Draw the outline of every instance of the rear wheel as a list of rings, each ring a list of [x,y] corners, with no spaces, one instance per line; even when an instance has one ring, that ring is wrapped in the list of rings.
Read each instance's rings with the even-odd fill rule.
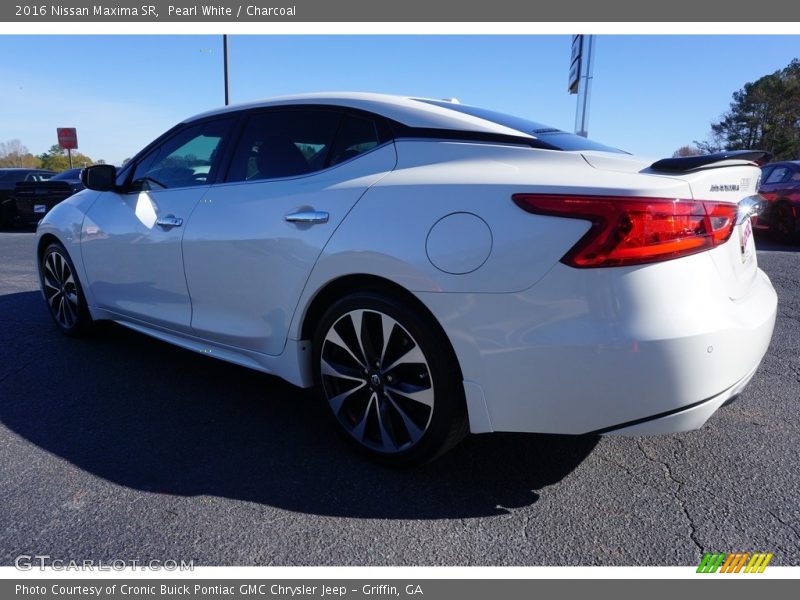
[[[357,293],[338,300],[323,316],[315,334],[313,366],[317,387],[335,422],[347,439],[370,458],[389,465],[412,465],[432,460],[454,446],[468,432],[462,380],[452,348],[435,323],[392,298],[376,293]]]
[[[67,335],[77,336],[87,332],[93,323],[88,310],[83,292],[74,266],[66,250],[62,244],[55,242],[47,247],[41,258],[39,269],[41,284],[51,317],[62,332]]]
[[[770,220],[770,237],[777,242],[787,244],[798,241],[797,221],[792,206],[786,201],[775,204],[771,211]]]

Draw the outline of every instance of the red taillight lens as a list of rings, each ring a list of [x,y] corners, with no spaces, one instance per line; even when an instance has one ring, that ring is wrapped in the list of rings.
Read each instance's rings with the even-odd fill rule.
[[[737,205],[724,203],[660,198],[639,198],[604,196],[584,196],[537,194],[514,194],[513,201],[522,209],[530,213],[592,221],[592,227],[584,236],[561,260],[568,265],[581,268],[632,265],[668,260],[708,250],[727,241],[732,233],[736,217]]]

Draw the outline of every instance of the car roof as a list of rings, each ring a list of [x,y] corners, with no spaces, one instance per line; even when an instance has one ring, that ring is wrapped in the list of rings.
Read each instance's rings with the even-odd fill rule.
[[[4,167],[0,169],[0,171],[9,172],[35,172],[50,173],[54,173],[54,171],[46,169],[35,168],[13,167]]]
[[[491,133],[535,138],[522,132],[488,120],[422,101],[429,99],[383,94],[356,92],[325,92],[282,96],[233,105],[195,115],[184,123],[204,118],[243,110],[296,105],[314,105],[335,106],[363,110],[383,116],[410,127]]]

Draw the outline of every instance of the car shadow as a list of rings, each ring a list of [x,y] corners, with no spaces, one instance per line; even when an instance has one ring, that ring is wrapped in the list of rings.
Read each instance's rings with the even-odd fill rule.
[[[113,324],[103,326],[89,339],[68,339],[56,331],[37,291],[0,296],[0,421],[13,432],[50,453],[111,482],[147,492],[187,496],[203,494],[265,504],[289,510],[320,515],[391,519],[469,518],[498,514],[537,502],[539,490],[564,478],[587,457],[599,440],[594,437],[512,434],[472,436],[438,461],[419,468],[399,470],[380,467],[352,452],[335,430],[312,392],[296,388],[277,378],[215,360],[162,343]]]

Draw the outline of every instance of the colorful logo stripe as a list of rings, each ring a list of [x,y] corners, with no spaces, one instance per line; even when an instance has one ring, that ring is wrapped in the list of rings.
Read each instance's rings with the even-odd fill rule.
[[[696,572],[701,573],[737,573],[741,572],[748,573],[763,573],[773,556],[773,553],[754,553],[745,552],[741,553],[705,553],[703,558]]]

